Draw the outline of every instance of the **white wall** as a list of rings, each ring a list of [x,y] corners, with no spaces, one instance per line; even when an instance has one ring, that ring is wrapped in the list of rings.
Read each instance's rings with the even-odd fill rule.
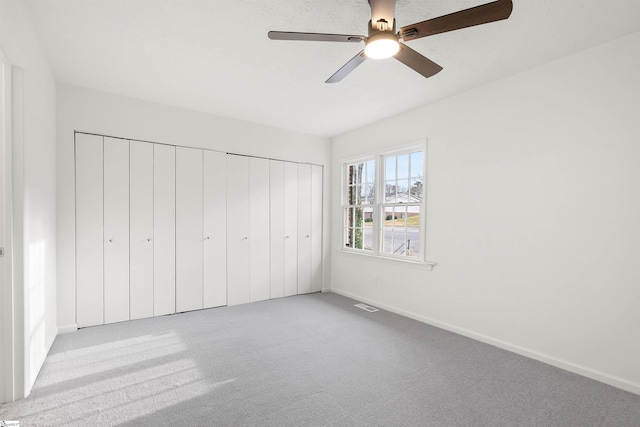
[[[209,149],[300,162],[308,162],[325,166],[325,217],[324,227],[325,241],[329,242],[329,217],[330,139],[306,135],[250,123],[95,91],[60,83],[57,88],[58,134],[57,152],[58,158],[57,192],[58,208],[58,324],[62,331],[75,330],[75,261],[74,138],[74,130],[103,134],[120,137]],[[324,281],[328,283],[330,267],[328,243],[324,249]]]
[[[332,290],[352,296],[603,381],[640,394],[640,308],[640,96],[640,32],[624,38],[334,138],[332,182]],[[342,159],[412,141],[428,137],[427,214],[427,257],[440,263],[430,272],[341,252],[340,209],[341,163]],[[378,276],[378,285],[373,287],[373,276]]]
[[[0,48],[13,68],[13,151],[14,229],[13,249],[16,324],[19,329],[16,336],[16,378],[15,399],[28,394],[57,332],[56,323],[56,251],[55,185],[56,175],[55,164],[56,148],[55,144],[56,128],[55,82],[49,67],[41,51],[23,2],[15,0],[1,0],[0,5]]]

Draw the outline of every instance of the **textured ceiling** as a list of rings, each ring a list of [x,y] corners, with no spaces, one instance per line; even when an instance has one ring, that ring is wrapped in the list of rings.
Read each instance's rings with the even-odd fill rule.
[[[640,30],[640,0],[514,0],[513,13],[508,20],[415,40],[406,44],[444,67],[443,71],[427,80],[395,60],[368,60],[340,83],[327,85],[323,82],[359,51],[362,46],[351,43],[271,41],[267,37],[268,30],[365,34],[370,12],[367,0],[24,0],[57,80],[89,88],[317,135],[332,136],[433,101],[516,73]],[[398,27],[488,2],[484,0],[398,0],[396,10]]]

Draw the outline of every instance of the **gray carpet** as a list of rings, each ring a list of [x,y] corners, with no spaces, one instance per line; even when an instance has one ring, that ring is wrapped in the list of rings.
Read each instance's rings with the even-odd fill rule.
[[[609,386],[385,311],[369,313],[352,306],[355,301],[329,293],[300,296],[85,329],[57,338],[29,398],[0,407],[0,419],[20,420],[20,426],[407,426],[640,426],[640,397]]]

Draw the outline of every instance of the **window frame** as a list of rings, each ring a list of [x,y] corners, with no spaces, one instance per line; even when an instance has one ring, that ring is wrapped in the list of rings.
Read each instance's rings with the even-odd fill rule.
[[[343,177],[341,185],[342,247],[342,252],[378,258],[386,260],[412,264],[433,266],[436,262],[428,261],[426,257],[427,227],[426,215],[428,186],[427,179],[428,148],[427,141],[425,140],[387,150],[342,160],[342,171]],[[386,180],[385,161],[387,157],[413,153],[419,151],[423,152],[422,176],[423,187],[422,194],[422,200],[419,204],[411,203],[412,207],[418,205],[420,210],[419,235],[419,244],[420,252],[418,256],[398,255],[383,252],[381,239],[384,228],[383,219],[385,207],[398,205],[409,206],[409,204],[397,203],[385,203],[385,188]],[[349,174],[348,169],[351,164],[366,163],[373,160],[375,167],[375,199],[373,205],[361,205],[373,207],[372,238],[372,249],[370,250],[346,247],[346,231],[348,227],[346,209],[350,207],[348,200]],[[411,176],[408,176],[409,188],[411,187]]]

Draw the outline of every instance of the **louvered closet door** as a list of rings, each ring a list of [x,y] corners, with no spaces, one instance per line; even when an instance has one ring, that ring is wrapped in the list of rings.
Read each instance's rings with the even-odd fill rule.
[[[153,144],[134,141],[130,141],[130,319],[153,317],[154,313],[154,260],[153,230],[154,208],[154,167]]]
[[[75,146],[76,168],[76,289],[77,295],[76,318],[77,326],[82,327],[103,324],[104,320],[103,255],[104,251],[103,220],[104,197],[103,190],[103,137],[83,134],[76,134]]]
[[[104,137],[104,234],[105,238],[104,257],[104,323],[118,322],[130,319],[129,296],[130,277],[129,272],[129,257],[130,245],[129,236],[129,140]]]
[[[270,298],[279,298],[284,296],[285,268],[285,217],[284,213],[285,205],[285,163],[281,161],[271,160],[269,181],[270,187]]]
[[[251,302],[269,299],[270,293],[270,245],[269,236],[270,232],[269,215],[269,160],[258,158],[250,158],[250,274],[250,281],[251,285],[250,296]]]
[[[323,171],[322,166],[312,165],[311,170],[311,253],[310,257],[311,265],[311,292],[320,292],[322,289],[322,232],[323,200],[322,192],[323,184]]]
[[[175,280],[176,232],[176,199],[175,157],[176,147],[153,143],[154,155],[154,174],[153,247],[154,281],[153,302],[154,316],[176,313],[175,298],[176,289]]]
[[[249,258],[250,254],[249,235],[250,228],[249,219],[250,200],[249,169],[249,158],[244,156],[228,155],[227,160],[227,279],[228,306],[250,302],[251,296]]]
[[[203,188],[204,210],[204,239],[203,244],[204,270],[204,308],[223,306],[227,304],[226,261],[226,191],[227,181],[226,154],[204,150],[204,184]]]
[[[176,308],[177,312],[189,311],[203,308],[203,200],[202,196],[203,182],[203,150],[177,147],[176,152]]]
[[[311,166],[306,164],[299,164],[298,167],[298,285],[297,290],[298,294],[305,294],[311,292],[311,198]]]
[[[288,162],[285,162],[285,205],[284,209],[285,227],[285,269],[284,273],[285,279],[285,296],[297,295],[298,291],[297,283],[298,279],[298,236],[298,215],[297,211],[298,207],[298,173],[297,164]]]

